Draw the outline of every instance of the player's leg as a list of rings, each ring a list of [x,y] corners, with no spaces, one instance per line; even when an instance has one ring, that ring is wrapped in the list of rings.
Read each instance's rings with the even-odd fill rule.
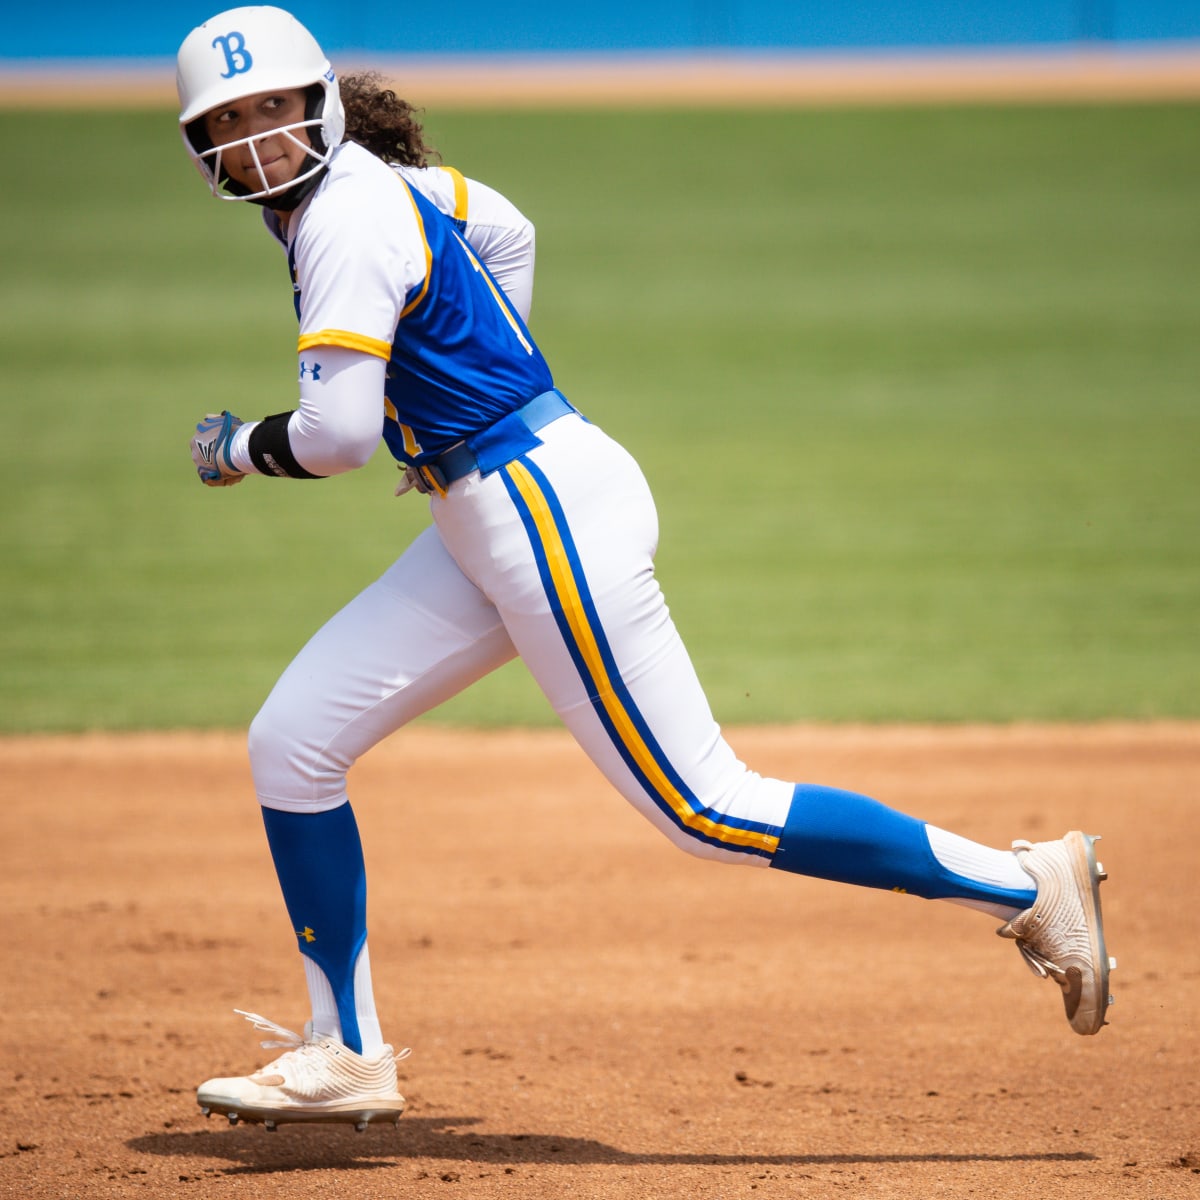
[[[366,889],[361,842],[346,791],[346,773],[359,756],[389,734],[513,657],[515,652],[497,613],[456,567],[432,528],[421,535],[395,565],[325,624],[286,669],[250,727],[250,753],[254,779],[281,888],[305,964],[316,1029],[369,1056],[384,1045],[373,1000],[366,944]]]
[[[435,504],[435,517],[450,549],[493,598],[516,646],[554,708],[605,774],[648,818],[684,849],[705,856],[766,866],[781,859],[787,868],[862,885],[1003,904],[1011,916],[1032,900],[1032,884],[1010,852],[969,856],[964,840],[953,840],[960,871],[940,862],[921,823],[856,794],[766,778],[748,769],[723,739],[653,573],[658,524],[649,491],[633,459],[592,426],[568,417],[544,430],[545,445],[482,484],[474,504]],[[482,519],[494,525],[488,542],[476,548],[470,527]],[[494,552],[498,538],[511,538],[515,546]],[[574,469],[583,460],[591,470]]]
[[[512,548],[491,562],[471,550],[469,505],[434,506],[451,552],[466,555],[466,570],[479,576],[500,610],[515,644],[554,707],[594,761],[633,804],[680,846],[703,857],[768,866],[834,880],[969,904],[1008,920],[1036,906],[1038,881],[1022,867],[1028,856],[972,843],[854,792],[763,777],[745,768],[722,737],[655,581],[652,562],[657,534],[652,502],[636,464],[598,431],[575,418],[566,418],[543,431],[545,445],[482,484],[474,505],[501,521],[497,482],[504,487],[529,557],[523,562]]]

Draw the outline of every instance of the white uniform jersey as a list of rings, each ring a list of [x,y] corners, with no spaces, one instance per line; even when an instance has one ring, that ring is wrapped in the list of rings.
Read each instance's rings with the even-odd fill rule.
[[[453,167],[437,166],[424,168],[394,165],[392,169],[444,213],[460,223],[466,240],[502,288],[523,320],[528,321],[532,303],[535,260],[535,228],[512,202],[490,186],[464,176]],[[264,209],[264,218],[270,231],[286,246],[286,242],[273,212]]]
[[[489,427],[554,386],[550,371],[511,298],[481,255],[485,253],[522,293],[531,291],[532,262],[522,230],[512,228],[520,214],[494,192],[476,189],[483,217],[472,216],[471,185],[457,172],[440,169],[394,169],[358,145],[349,142],[338,149],[321,184],[289,220],[286,240],[300,328],[298,351],[333,347],[367,354],[386,362],[384,437],[397,460],[421,463],[475,432]],[[483,250],[469,243],[470,231]]]

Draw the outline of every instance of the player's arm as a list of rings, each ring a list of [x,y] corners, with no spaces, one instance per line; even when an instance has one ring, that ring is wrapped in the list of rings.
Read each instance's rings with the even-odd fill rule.
[[[506,294],[523,321],[528,321],[532,304],[536,245],[534,226],[514,205],[498,192],[484,184],[467,179],[468,203],[465,236],[472,248]]]
[[[227,413],[201,421],[192,442],[192,452],[201,480],[211,486],[228,486],[251,474],[310,479],[342,473],[365,465],[381,440],[384,415],[383,402],[386,362],[372,354],[337,346],[317,344],[300,353],[300,396],[298,409],[246,424]]]
[[[460,225],[464,237],[477,257],[493,276],[523,320],[528,320],[532,302],[535,258],[535,227],[511,201],[490,186],[464,176],[451,166],[421,168],[396,167],[400,175]]]

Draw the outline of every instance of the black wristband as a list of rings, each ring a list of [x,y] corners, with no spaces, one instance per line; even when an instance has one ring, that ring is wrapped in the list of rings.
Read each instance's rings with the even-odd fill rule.
[[[247,447],[251,459],[260,472],[265,475],[305,479],[323,478],[307,471],[297,461],[291,449],[288,433],[288,424],[292,411],[266,416],[250,431]]]

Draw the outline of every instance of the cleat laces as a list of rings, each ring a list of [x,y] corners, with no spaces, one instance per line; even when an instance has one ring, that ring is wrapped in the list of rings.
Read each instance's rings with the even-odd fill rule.
[[[1041,978],[1052,978],[1063,987],[1067,987],[1066,978],[1067,972],[1059,965],[1035,951],[1026,940],[1018,938],[1016,942],[1017,948],[1034,974]]]
[[[336,1054],[341,1053],[342,1044],[332,1037],[322,1038],[313,1034],[311,1022],[306,1023],[303,1036],[259,1014],[234,1008],[235,1013],[245,1017],[257,1031],[277,1035],[259,1042],[263,1049],[284,1049],[284,1053],[255,1073],[256,1079],[270,1072],[284,1074],[282,1068],[287,1065],[291,1089],[301,1093],[305,1091],[305,1083],[320,1082],[323,1063],[319,1058],[315,1059],[309,1051],[320,1046],[326,1046]],[[412,1048],[406,1047],[393,1055],[393,1061],[400,1061],[410,1056]]]
[[[260,1015],[243,1010],[235,1009],[234,1012],[246,1018],[258,1031],[276,1034],[284,1040],[264,1040],[260,1043],[263,1048],[297,1048],[305,1044],[307,1038]]]

